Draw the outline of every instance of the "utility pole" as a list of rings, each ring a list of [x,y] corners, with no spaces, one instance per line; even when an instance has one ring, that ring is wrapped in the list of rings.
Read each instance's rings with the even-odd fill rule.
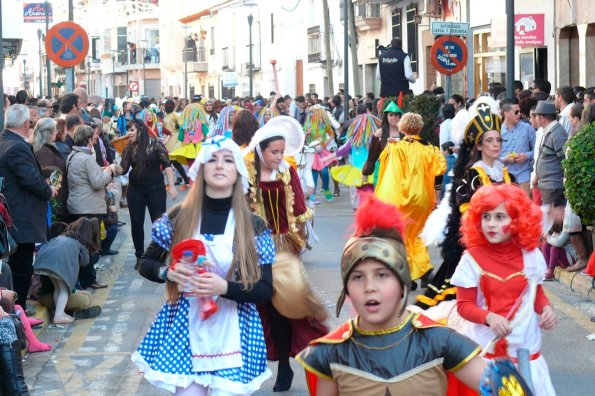
[[[506,56],[507,60],[506,75],[506,98],[514,98],[514,77],[515,71],[514,58],[514,49],[515,45],[514,40],[514,0],[506,0],[507,26],[507,37]]]
[[[51,67],[50,60],[46,52],[46,71],[47,75],[46,79],[47,89],[47,94],[48,96],[52,96],[51,83]],[[47,35],[49,28],[49,15],[50,7],[48,1],[46,0],[44,4],[45,18],[45,37],[47,37]]]
[[[39,76],[38,74],[39,80],[39,96],[43,97],[42,91],[43,89],[43,83],[42,79],[43,75],[42,64],[42,59],[41,42],[42,30],[39,28],[37,31],[38,38],[39,54],[38,52],[39,58]]]
[[[66,91],[67,93],[71,93],[74,89],[74,67],[70,67],[65,69],[66,79]],[[69,8],[68,11],[68,19],[69,21],[73,21],[73,0],[69,0],[68,3]]]
[[[349,117],[349,112],[348,103],[347,99],[349,95],[349,30],[349,13],[348,0],[343,0],[344,4],[344,57],[344,93],[343,108],[344,122],[348,122],[347,121]]]
[[[189,26],[185,24],[183,25],[184,33],[184,87],[184,98],[188,99],[188,41],[187,30]]]
[[[332,55],[332,51],[330,43],[330,38],[331,28],[329,10],[328,4],[328,0],[323,0],[322,3],[323,7],[324,29],[324,41],[325,51],[326,65],[327,85],[326,90],[329,96],[332,96],[334,89],[333,76]],[[324,93],[321,97],[325,97]]]
[[[351,48],[352,67],[352,71],[354,83],[353,91],[356,93],[362,94],[359,74],[359,70],[357,50],[357,33],[355,28],[354,7],[354,3],[351,1],[346,2],[349,6],[349,34],[351,39],[351,43],[350,50]]]

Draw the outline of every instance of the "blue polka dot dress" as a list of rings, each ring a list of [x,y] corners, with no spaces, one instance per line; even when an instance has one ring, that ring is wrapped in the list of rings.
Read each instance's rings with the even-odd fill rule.
[[[132,357],[133,362],[144,372],[144,376],[150,383],[173,393],[177,387],[185,388],[194,382],[206,387],[224,390],[228,392],[240,394],[250,394],[258,390],[263,382],[271,376],[267,366],[265,341],[261,321],[255,305],[251,303],[237,303],[237,309],[239,322],[242,359],[242,367],[205,372],[193,372],[189,334],[189,300],[182,296],[174,303],[165,303],[161,309],[145,337]],[[275,259],[274,243],[268,230],[256,236],[256,248],[260,263],[270,265]],[[169,249],[172,237],[172,226],[168,217],[165,215],[153,225],[153,240],[164,248]]]

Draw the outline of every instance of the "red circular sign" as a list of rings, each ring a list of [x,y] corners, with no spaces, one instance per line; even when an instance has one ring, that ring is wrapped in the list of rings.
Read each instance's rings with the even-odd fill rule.
[[[129,84],[129,90],[133,92],[137,92],[139,90],[139,86],[138,81],[130,81]]]
[[[465,42],[458,37],[454,36],[442,36],[435,41],[431,48],[430,56],[432,64],[438,72],[448,75],[454,74],[462,70],[466,65],[468,54]]]
[[[45,41],[45,45],[47,56],[56,64],[63,67],[72,67],[77,65],[84,61],[89,49],[89,42],[87,34],[81,26],[71,21],[66,21],[57,24],[48,31]]]

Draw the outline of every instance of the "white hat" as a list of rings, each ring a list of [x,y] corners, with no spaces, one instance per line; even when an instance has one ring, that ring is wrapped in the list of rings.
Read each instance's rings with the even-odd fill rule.
[[[249,144],[245,150],[244,155],[256,149],[258,151],[260,148],[259,144],[265,140],[277,136],[282,137],[285,141],[285,156],[294,156],[300,152],[304,144],[304,135],[302,127],[297,120],[292,117],[286,116],[278,116],[273,118],[264,126],[256,131]],[[258,156],[262,156],[260,152]]]
[[[207,139],[202,143],[200,151],[197,156],[195,161],[188,171],[188,176],[194,181],[199,171],[201,165],[206,164],[212,157],[214,153],[223,150],[228,150],[232,153],[237,171],[242,177],[244,191],[248,191],[248,171],[244,161],[240,147],[230,138],[223,136],[214,136],[214,137]]]

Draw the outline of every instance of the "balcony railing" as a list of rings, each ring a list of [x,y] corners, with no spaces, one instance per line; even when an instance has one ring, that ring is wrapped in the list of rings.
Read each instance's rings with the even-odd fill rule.
[[[208,72],[208,65],[205,48],[188,48],[186,51],[182,50],[182,58],[183,62],[188,62],[187,67],[189,72]]]

